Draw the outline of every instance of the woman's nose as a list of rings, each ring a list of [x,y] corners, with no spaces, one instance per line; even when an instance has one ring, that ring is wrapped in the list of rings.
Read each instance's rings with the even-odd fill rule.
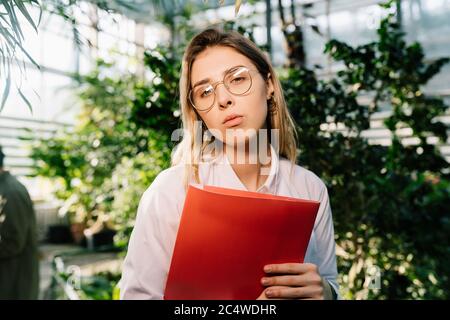
[[[219,105],[219,107],[226,108],[232,105],[234,101],[232,96],[228,90],[226,88],[224,84],[218,84],[215,90],[216,98]]]

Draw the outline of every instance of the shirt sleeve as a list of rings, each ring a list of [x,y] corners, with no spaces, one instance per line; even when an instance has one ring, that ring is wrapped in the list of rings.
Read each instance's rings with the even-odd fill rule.
[[[119,285],[121,299],[142,299],[161,300],[164,296],[164,291],[179,222],[180,206],[180,195],[173,186],[169,185],[171,178],[163,171],[142,196],[138,208],[135,225],[130,238],[127,254],[122,267],[122,277]]]
[[[334,236],[334,229],[331,208],[327,189],[324,183],[320,181],[319,195],[318,200],[320,204],[314,228],[314,239],[310,240],[314,243],[308,249],[304,260],[313,263],[317,265],[319,270],[319,274],[329,283],[336,294],[338,299],[340,298],[339,291],[339,286],[337,280],[336,250],[336,246]]]

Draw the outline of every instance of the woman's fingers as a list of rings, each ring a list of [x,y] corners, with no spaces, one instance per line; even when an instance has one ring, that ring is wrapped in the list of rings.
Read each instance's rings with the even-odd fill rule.
[[[323,299],[323,288],[320,286],[308,286],[306,287],[270,287],[265,290],[265,295],[270,299],[301,299],[308,298],[319,299]]]
[[[281,264],[274,264],[266,265],[263,270],[267,273],[274,274],[278,273],[281,274],[301,274],[312,271],[317,273],[317,266],[313,264],[307,263],[285,263]]]
[[[282,298],[272,298],[274,299],[269,298],[266,294],[266,290],[268,289],[264,289],[260,295],[256,300],[285,300]],[[271,288],[271,289],[275,289],[277,290],[283,288],[282,286],[274,286],[272,287]]]
[[[322,282],[320,276],[312,274],[306,273],[308,274],[294,275],[285,275],[265,277],[261,278],[261,284],[265,286],[276,286],[274,285],[283,286],[301,286],[318,285]]]
[[[264,298],[273,299],[324,299],[324,288],[320,274],[316,265],[308,263],[284,263],[282,264],[275,264],[265,265],[264,270],[268,276],[262,278],[261,281],[262,285],[267,286],[262,295]]]
[[[289,299],[288,297],[280,296],[272,296],[271,293],[275,292],[279,292],[279,291],[284,289],[287,287],[279,286],[273,286],[264,290],[264,294],[266,298],[267,299],[274,300],[278,300]],[[269,296],[268,294],[269,292]]]

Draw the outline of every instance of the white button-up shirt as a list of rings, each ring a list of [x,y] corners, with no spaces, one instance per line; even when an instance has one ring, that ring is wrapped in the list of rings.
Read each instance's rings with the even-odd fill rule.
[[[184,172],[184,165],[176,165],[161,172],[142,196],[139,205],[135,225],[131,235],[127,254],[123,264],[122,277],[119,285],[121,299],[163,299],[165,286],[170,265],[186,193],[183,182]],[[334,232],[331,210],[326,186],[314,173],[298,165],[293,166],[289,160],[278,156],[271,145],[271,162],[269,175],[264,184],[257,191],[277,195],[319,201],[320,205],[304,261],[318,266],[319,274],[330,283],[336,293],[339,292],[337,278]],[[242,190],[247,190],[232,168],[227,156],[223,152],[220,157],[208,162],[199,164],[200,180],[202,184]]]

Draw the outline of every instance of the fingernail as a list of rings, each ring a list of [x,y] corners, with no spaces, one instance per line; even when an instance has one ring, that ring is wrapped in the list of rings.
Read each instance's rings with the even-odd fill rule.
[[[264,269],[264,271],[269,272],[271,271],[271,267],[269,266],[265,266]]]
[[[267,290],[266,293],[267,297],[268,296],[272,295],[273,292],[271,290]]]
[[[265,285],[269,283],[269,280],[266,278],[262,278],[262,284],[263,284]]]

